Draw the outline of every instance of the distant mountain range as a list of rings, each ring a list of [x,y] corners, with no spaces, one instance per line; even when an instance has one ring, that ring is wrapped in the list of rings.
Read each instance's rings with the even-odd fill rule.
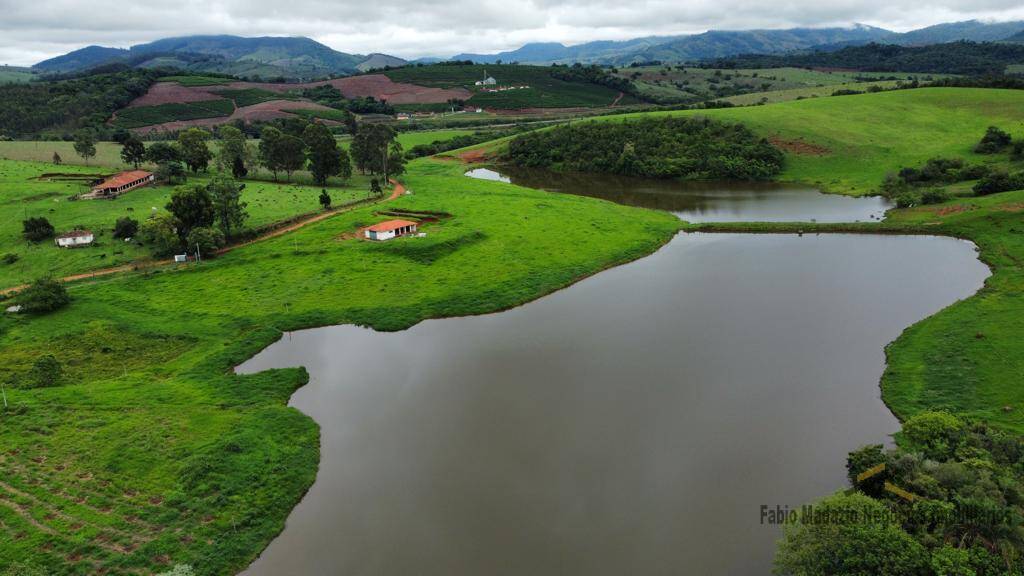
[[[813,50],[834,50],[873,43],[919,46],[966,40],[978,42],[1024,42],[1024,22],[985,23],[978,20],[937,25],[902,33],[865,25],[827,28],[799,28],[779,30],[713,31],[690,35],[645,37],[622,41],[598,41],[569,46],[554,42],[527,44],[518,49],[494,54],[463,53],[450,58],[485,64],[516,62],[527,64],[588,63],[619,65],[648,61],[681,62],[721,58],[744,54],[779,54]],[[353,74],[387,66],[396,67],[406,64],[407,60],[383,54],[358,55],[339,52],[311,39],[302,37],[245,37],[218,35],[169,38],[125,49],[91,46],[35,64],[32,69],[41,73],[62,73],[77,72],[101,66],[174,67],[198,73],[225,73],[243,77],[306,79]],[[423,58],[413,62],[428,63],[442,60],[438,58]]]
[[[356,55],[339,52],[311,39],[302,37],[258,37],[250,38],[226,35],[192,36],[164,39],[126,49],[91,46],[54,58],[37,63],[32,69],[44,73],[63,73],[76,72],[102,66],[122,64],[137,67],[172,66],[191,71],[224,73],[242,76],[278,77],[303,79],[352,74],[376,67],[403,65],[405,60],[382,54]]]
[[[679,62],[712,59],[742,54],[773,54],[812,49],[836,49],[875,42],[908,46],[924,45],[966,40],[979,42],[1007,40],[1024,33],[1024,21],[989,23],[974,20],[942,24],[902,33],[865,25],[842,28],[797,28],[785,30],[711,31],[699,34],[668,37],[649,37],[617,42],[601,41],[569,46],[557,43],[532,43],[515,50],[492,54],[461,54],[454,56],[454,60],[469,60],[479,63],[512,62],[544,64],[577,62],[620,65],[648,61]]]

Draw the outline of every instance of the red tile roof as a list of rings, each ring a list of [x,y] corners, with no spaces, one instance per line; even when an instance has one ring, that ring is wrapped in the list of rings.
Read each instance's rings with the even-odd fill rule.
[[[124,185],[130,184],[136,181],[152,176],[152,173],[140,170],[133,170],[119,173],[106,179],[100,184],[93,188],[98,189],[117,188]]]
[[[368,228],[369,231],[378,232],[384,232],[391,231],[408,226],[418,226],[417,222],[405,220],[389,220],[373,225]]]

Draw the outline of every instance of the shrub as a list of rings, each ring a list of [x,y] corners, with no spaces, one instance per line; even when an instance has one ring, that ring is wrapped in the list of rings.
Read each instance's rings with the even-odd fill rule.
[[[139,228],[139,222],[133,218],[127,217],[120,217],[115,223],[113,234],[115,238],[127,239],[135,236]]]
[[[210,255],[224,245],[225,239],[224,235],[219,229],[211,227],[199,227],[190,231],[186,239],[188,251],[198,250],[202,256]]]
[[[925,191],[921,196],[921,203],[926,205],[937,204],[947,201],[950,197],[950,196],[945,190],[932,188]]]
[[[15,253],[5,253],[0,260],[5,264],[9,265],[13,264],[18,261],[19,255]]]
[[[916,205],[921,201],[917,194],[911,191],[904,191],[897,194],[893,199],[897,208],[909,208]]]
[[[907,420],[904,425],[902,433],[911,446],[920,450],[928,457],[937,457],[942,454],[952,453],[964,438],[967,430],[965,423],[957,417],[947,412],[924,412]]]
[[[1013,143],[1011,154],[1011,158],[1014,160],[1020,160],[1024,159],[1024,140],[1020,140]]]
[[[46,354],[36,359],[32,367],[20,380],[20,386],[28,388],[52,387],[60,384],[63,377],[63,368],[58,360],[51,354]]]
[[[41,314],[57,310],[65,306],[71,301],[64,284],[51,278],[42,278],[37,280],[17,295],[16,303],[21,306],[23,312]]]
[[[30,241],[37,242],[45,240],[53,237],[55,230],[52,224],[44,217],[31,217],[23,221],[23,236]]]
[[[995,126],[990,126],[974,150],[976,153],[985,154],[991,154],[999,152],[1011,144],[1012,139],[1009,134]]]
[[[1024,173],[1010,174],[1004,171],[994,171],[981,179],[973,188],[974,195],[981,196],[1024,188]]]

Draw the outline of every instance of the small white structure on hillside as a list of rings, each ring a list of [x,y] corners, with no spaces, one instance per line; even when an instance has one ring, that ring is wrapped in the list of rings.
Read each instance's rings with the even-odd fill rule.
[[[59,235],[55,239],[55,243],[60,247],[66,248],[84,246],[92,244],[94,240],[94,236],[92,232],[87,230],[76,230]]]
[[[475,82],[475,86],[485,86],[496,85],[497,83],[496,79],[492,77],[487,75],[486,70],[484,70],[484,79]]]
[[[366,228],[365,233],[365,238],[372,240],[381,241],[392,239],[396,237],[414,234],[417,232],[418,223],[406,220],[389,220]]]

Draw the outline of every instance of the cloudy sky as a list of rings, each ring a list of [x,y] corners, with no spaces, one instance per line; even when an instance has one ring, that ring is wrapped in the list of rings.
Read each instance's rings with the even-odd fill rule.
[[[91,44],[124,47],[170,36],[223,33],[251,36],[308,36],[346,53],[384,52],[403,57],[448,56],[461,52],[493,52],[514,48],[531,41],[555,41],[571,44],[600,39],[625,39],[641,36],[693,33],[707,30],[846,25],[858,22],[904,31],[937,23],[969,19],[1000,20],[1024,19],[1024,3],[1019,0],[597,0],[447,0],[443,2],[403,0],[0,0],[0,63],[26,65]]]

